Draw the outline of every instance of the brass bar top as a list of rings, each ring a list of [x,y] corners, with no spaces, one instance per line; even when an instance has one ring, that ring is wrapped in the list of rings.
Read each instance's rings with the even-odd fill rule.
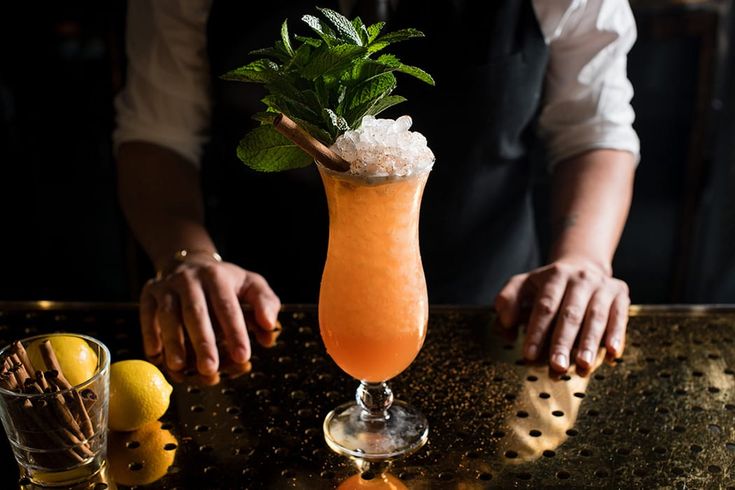
[[[625,355],[622,359],[606,359],[601,351],[594,371],[554,375],[542,364],[529,365],[521,359],[522,334],[499,328],[489,307],[439,306],[432,308],[424,348],[411,366],[390,383],[396,396],[420,408],[430,420],[429,443],[417,452],[387,467],[395,488],[426,489],[539,488],[735,488],[735,305],[632,305]],[[283,330],[277,338],[254,340],[250,370],[203,379],[190,370],[168,375],[174,387],[170,408],[162,418],[161,456],[139,455],[147,442],[118,434],[111,437],[108,469],[99,481],[82,488],[125,488],[136,483],[148,483],[137,488],[175,488],[332,489],[359,472],[360,463],[331,453],[322,437],[322,420],[331,409],[353,397],[356,383],[331,361],[320,339],[315,306],[288,305],[281,314]],[[0,347],[17,338],[52,331],[71,331],[94,336],[110,347],[113,361],[143,357],[136,304],[39,302],[0,302]],[[5,437],[0,445],[0,488],[18,487],[20,477]],[[386,466],[370,468],[369,474],[384,470]]]

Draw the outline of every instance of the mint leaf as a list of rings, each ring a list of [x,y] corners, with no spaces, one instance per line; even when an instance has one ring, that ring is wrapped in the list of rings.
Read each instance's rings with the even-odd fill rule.
[[[259,83],[265,83],[278,77],[278,65],[272,61],[267,59],[259,59],[244,66],[231,71],[225,74],[220,77],[226,80],[232,80]]]
[[[287,62],[290,58],[288,54],[276,48],[270,47],[272,48],[264,48],[251,51],[249,54],[253,55],[260,56],[270,57],[282,62]]]
[[[385,25],[385,22],[378,22],[371,25],[367,28],[368,38],[369,43],[373,42],[377,36],[378,36]]]
[[[327,45],[331,46],[335,44],[338,40],[334,33],[328,26],[324,25],[320,19],[314,16],[310,15],[304,15],[301,20],[306,23],[312,30],[318,34]]]
[[[340,36],[340,39],[346,42],[350,42],[355,45],[362,46],[363,42],[360,36],[352,23],[344,16],[330,9],[317,7],[317,8]]]
[[[262,101],[264,103],[269,107],[286,114],[290,114],[300,119],[311,121],[318,121],[320,116],[305,104],[299,101],[280,94],[272,94],[263,98]]]
[[[368,48],[371,53],[379,51],[391,44],[415,38],[420,38],[426,36],[420,31],[412,28],[408,28],[381,35],[369,44]]]
[[[308,63],[304,65],[301,74],[304,77],[312,80],[318,77],[337,72],[346,69],[356,60],[364,57],[366,53],[366,49],[362,47],[353,45],[342,44],[324,49],[317,52]]]
[[[256,128],[249,132],[239,143],[237,150],[237,157],[251,168],[258,171],[267,172],[274,172],[304,167],[312,163],[313,159],[289,140],[276,131],[272,125],[264,125]]]
[[[315,38],[304,36],[295,35],[295,39],[301,42],[305,45],[306,45],[317,48],[321,46],[322,42],[321,40]]]
[[[423,70],[417,67],[403,64],[396,56],[389,54],[384,54],[377,58],[377,62],[396,71],[410,75],[430,85],[434,86],[435,84],[433,77]]]
[[[308,44],[303,44],[297,48],[289,64],[288,62],[287,68],[291,68],[292,66],[301,67],[308,63],[311,57],[312,51],[312,47]]]
[[[394,69],[384,64],[368,58],[355,63],[351,71],[344,74],[341,80],[344,84],[350,87],[368,80],[374,77]]]
[[[267,111],[265,112],[256,112],[251,118],[258,121],[262,124],[273,124],[274,120],[278,113],[276,112]]]
[[[290,42],[288,29],[287,22],[287,18],[283,23],[281,29],[281,37],[284,47],[286,51],[290,56],[294,56],[294,51],[292,47]]]
[[[359,35],[362,41],[362,45],[368,44],[369,40],[369,35],[366,27],[360,17],[356,17],[356,18],[352,20],[352,24]]]
[[[394,75],[390,73],[384,73],[371,78],[361,83],[349,91],[346,98],[351,102],[347,107],[348,111],[360,106],[366,103],[385,96],[389,94],[396,86],[397,82]]]
[[[395,89],[397,82],[393,73],[384,73],[370,79],[355,87],[348,96],[350,100],[350,104],[345,112],[345,118],[351,127],[357,127],[373,105],[374,105],[381,99],[389,95]]]
[[[403,102],[407,100],[405,97],[399,96],[389,95],[391,96],[386,96],[378,100],[367,110],[365,115],[369,115],[376,116],[382,112],[387,109]]]
[[[313,136],[320,141],[327,145],[331,145],[334,141],[335,137],[327,131],[321,128],[316,124],[294,117],[292,120],[297,123],[300,127],[308,133]]]
[[[435,86],[435,82],[432,76],[423,70],[418,67],[402,64],[395,70],[397,71],[414,77],[432,86]]]

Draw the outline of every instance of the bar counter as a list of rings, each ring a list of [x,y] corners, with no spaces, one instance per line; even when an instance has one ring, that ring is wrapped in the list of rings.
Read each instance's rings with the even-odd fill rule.
[[[735,306],[632,306],[625,354],[622,359],[606,359],[601,351],[595,370],[585,373],[572,369],[564,376],[553,375],[545,365],[527,365],[520,356],[522,336],[498,328],[490,308],[432,307],[426,343],[415,362],[390,384],[396,396],[420,408],[430,420],[429,442],[422,449],[386,468],[392,479],[411,489],[550,488],[735,488]],[[170,407],[162,420],[159,456],[137,456],[146,443],[120,434],[111,436],[108,466],[95,481],[77,488],[128,488],[114,477],[131,485],[161,477],[137,488],[266,488],[333,489],[362,470],[375,477],[357,488],[383,488],[366,485],[388,466],[351,461],[330,451],[323,439],[322,422],[328,411],[353,397],[357,383],[341,371],[327,355],[320,338],[315,306],[289,305],[280,313],[283,329],[278,338],[255,340],[250,370],[203,379],[191,371],[168,376],[174,387]],[[113,361],[143,357],[136,304],[87,304],[42,302],[0,303],[0,345],[41,332],[70,331],[94,336],[110,347]],[[5,436],[0,457],[1,487],[28,486],[20,477]]]

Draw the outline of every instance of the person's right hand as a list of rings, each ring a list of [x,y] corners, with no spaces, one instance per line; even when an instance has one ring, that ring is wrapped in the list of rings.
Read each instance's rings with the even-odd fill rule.
[[[193,257],[175,268],[162,278],[148,280],[141,293],[140,319],[145,353],[151,359],[163,355],[167,367],[172,370],[182,370],[187,364],[185,340],[187,336],[195,353],[197,370],[202,374],[209,375],[217,372],[220,362],[212,319],[217,319],[228,354],[234,362],[245,363],[250,359],[251,349],[240,301],[244,301],[253,307],[256,325],[250,326],[272,331],[277,325],[277,316],[281,306],[279,299],[262,276],[231,263],[219,262]]]

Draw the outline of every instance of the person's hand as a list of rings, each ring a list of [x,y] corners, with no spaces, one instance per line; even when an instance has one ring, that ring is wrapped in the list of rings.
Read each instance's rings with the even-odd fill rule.
[[[231,263],[192,259],[180,264],[163,278],[148,281],[142,291],[140,312],[142,335],[146,357],[154,358],[163,354],[167,367],[172,370],[182,370],[187,364],[186,336],[195,354],[197,370],[202,374],[211,375],[217,371],[220,361],[212,320],[217,322],[224,338],[224,345],[231,360],[237,363],[245,363],[250,359],[251,350],[245,319],[240,304],[241,300],[252,306],[256,325],[250,326],[271,331],[277,327],[277,316],[282,303],[261,275],[243,269]]]
[[[573,347],[578,337],[576,363],[584,368],[592,368],[603,336],[608,353],[615,357],[621,357],[624,347],[630,300],[627,283],[612,277],[605,268],[589,260],[578,258],[566,258],[530,272],[513,276],[497,296],[495,304],[501,324],[506,327],[516,326],[531,309],[523,351],[525,358],[532,361],[538,359],[551,331],[549,352],[550,364],[555,371],[565,372],[569,367]]]

